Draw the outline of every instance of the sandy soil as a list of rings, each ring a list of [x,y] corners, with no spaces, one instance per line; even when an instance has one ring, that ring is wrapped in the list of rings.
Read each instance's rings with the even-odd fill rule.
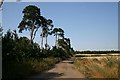
[[[31,79],[29,80],[34,79],[46,78],[43,80],[48,80],[49,77],[49,80],[52,80],[57,78],[61,79],[59,78],[84,78],[84,75],[77,70],[74,65],[69,62],[71,61],[65,60],[67,61],[63,61],[55,65],[55,67],[51,69],[40,74],[39,74],[29,77],[29,79],[27,79],[27,80]]]

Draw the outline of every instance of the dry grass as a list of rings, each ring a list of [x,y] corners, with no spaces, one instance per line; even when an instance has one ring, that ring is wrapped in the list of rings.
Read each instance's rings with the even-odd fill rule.
[[[90,57],[86,58],[78,57],[75,59],[75,63],[73,64],[75,64],[77,69],[85,75],[86,77],[91,78],[118,78],[118,60],[117,56],[105,56],[107,57],[100,58],[96,58],[92,57],[94,58],[88,58]]]
[[[50,57],[52,58],[48,58],[36,59],[26,59],[22,61],[24,62],[18,62],[20,63],[15,62],[11,62],[4,64],[3,71],[3,79],[8,80],[12,80],[14,79],[19,80],[17,79],[21,80],[23,79],[20,79],[30,75],[31,74],[32,74],[44,71],[49,69],[53,66],[55,66],[53,65],[60,61],[62,60],[60,58],[56,58]]]

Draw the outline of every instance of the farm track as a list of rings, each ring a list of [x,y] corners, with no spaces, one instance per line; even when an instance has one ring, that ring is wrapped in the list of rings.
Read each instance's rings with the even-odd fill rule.
[[[53,80],[57,78],[59,79],[62,78],[62,79],[65,78],[69,78],[67,79],[72,78],[84,78],[85,76],[77,70],[73,64],[71,64],[71,61],[67,60],[65,60],[55,65],[55,67],[51,69],[40,74],[35,75],[28,78],[27,80],[31,80],[32,79],[33,80],[38,79],[38,80],[42,78],[44,78],[46,80]]]
[[[76,78],[80,79],[81,78],[83,80],[87,79],[86,78],[84,74],[82,74],[79,70],[78,72],[78,68],[77,70],[75,66],[73,63],[72,65],[70,60],[65,60],[55,65],[55,67],[53,67],[53,68],[49,70],[36,75],[34,75],[28,78],[27,80],[41,80],[39,79],[46,80],[54,80],[58,79],[56,80],[66,79],[64,80],[68,79],[69,80],[71,78],[73,78],[73,79],[74,80],[75,77]],[[108,55],[102,54],[104,55],[97,56],[91,55],[93,56],[85,56],[81,58],[89,58],[87,59],[91,58],[95,58],[99,59],[104,58],[107,56],[119,56],[116,58],[120,58],[120,54],[116,54]]]

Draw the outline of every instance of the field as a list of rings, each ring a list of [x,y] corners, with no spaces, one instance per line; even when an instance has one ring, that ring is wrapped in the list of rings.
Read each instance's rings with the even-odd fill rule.
[[[74,64],[79,71],[85,75],[85,77],[90,78],[118,78],[118,53],[116,57],[116,55],[98,55],[100,56],[88,55],[86,56],[85,54],[84,57],[80,57],[80,55],[78,58],[78,54],[76,58],[75,57],[75,62]]]

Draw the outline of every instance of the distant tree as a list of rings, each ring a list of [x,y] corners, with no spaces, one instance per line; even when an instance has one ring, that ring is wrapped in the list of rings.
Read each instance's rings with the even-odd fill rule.
[[[58,48],[62,48],[60,49],[64,50],[64,52],[68,55],[73,56],[74,52],[73,48],[71,48],[71,46],[70,39],[68,38],[61,38],[63,39],[58,39]]]
[[[45,17],[41,17],[42,22],[41,23],[41,27],[42,29],[40,37],[41,35],[41,47],[43,50],[43,39],[45,36],[46,41],[45,46],[46,50],[48,46],[47,40],[48,34],[50,34],[51,29],[52,31],[53,25],[52,23],[54,22],[50,19],[47,20]]]
[[[70,40],[70,38],[64,38],[70,50],[71,47]]]
[[[55,38],[55,46],[57,46],[57,42],[58,30],[59,32],[58,28],[54,28],[52,32],[50,33],[54,34]]]
[[[64,38],[64,30],[60,28],[58,28],[58,40],[60,36],[61,37]]]
[[[45,17],[42,16],[40,17],[42,21],[40,22],[42,23],[41,28],[42,29],[41,32],[40,37],[41,35],[41,48],[43,51],[43,38],[45,37],[45,33],[46,29],[45,30],[46,26],[47,20]]]
[[[52,32],[50,33],[53,34],[54,34],[55,38],[55,46],[58,47],[57,45],[58,37],[59,36],[63,38],[64,38],[64,33],[63,29],[59,28],[54,28]]]
[[[52,23],[54,22],[50,19],[48,19],[47,22],[46,27],[44,27],[45,29],[45,37],[46,41],[45,46],[46,49],[49,47],[47,37],[48,39],[48,34],[49,36],[51,29],[52,31],[53,25]]]
[[[25,7],[22,13],[24,14],[23,18],[18,27],[19,28],[19,32],[22,33],[23,30],[27,30],[27,28],[30,32],[30,45],[32,43],[35,37],[36,33],[38,29],[41,25],[40,14],[41,16],[40,11],[41,10],[37,7],[33,5],[28,5],[30,6]]]

